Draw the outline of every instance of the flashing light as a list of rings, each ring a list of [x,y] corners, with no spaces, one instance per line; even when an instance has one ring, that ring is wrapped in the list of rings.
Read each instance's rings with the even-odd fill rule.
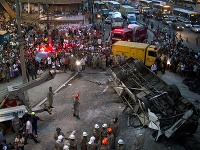
[[[76,63],[77,66],[80,66],[81,62],[77,60]]]
[[[45,52],[43,51],[45,50],[43,46],[40,50],[42,51],[40,52]]]
[[[170,65],[170,60],[168,58],[167,62],[167,65]]]
[[[195,14],[191,14],[192,18],[194,15]]]
[[[99,14],[97,14],[97,18],[100,18],[102,16]]]

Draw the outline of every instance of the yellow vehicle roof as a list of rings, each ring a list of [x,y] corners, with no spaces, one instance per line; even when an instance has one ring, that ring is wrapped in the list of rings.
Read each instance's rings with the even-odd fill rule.
[[[117,46],[125,46],[130,47],[143,49],[148,48],[146,47],[150,44],[142,43],[134,42],[122,41],[118,41],[116,42],[112,45]]]

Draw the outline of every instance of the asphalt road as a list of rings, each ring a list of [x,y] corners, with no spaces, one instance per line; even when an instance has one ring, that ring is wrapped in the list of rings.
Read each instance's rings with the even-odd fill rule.
[[[193,50],[197,52],[199,51],[199,47],[196,43],[196,36],[197,38],[200,34],[200,33],[196,33],[190,30],[190,28],[184,28],[183,31],[178,31],[173,29],[173,28],[168,25],[163,24],[163,22],[162,21],[158,21],[154,19],[150,18],[150,20],[154,22],[154,28],[155,30],[158,26],[162,28],[166,28],[165,27],[169,29],[169,32],[171,32],[171,35],[176,35],[176,36],[180,41],[180,35],[181,33],[181,37],[183,40],[185,45],[189,47],[192,51]],[[143,23],[142,19],[140,19],[139,22]],[[186,41],[187,37],[188,39],[189,42]],[[150,26],[149,27],[150,29]]]

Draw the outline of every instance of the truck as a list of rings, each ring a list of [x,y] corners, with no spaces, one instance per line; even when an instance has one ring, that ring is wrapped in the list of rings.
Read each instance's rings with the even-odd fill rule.
[[[129,58],[133,58],[142,61],[145,65],[149,67],[153,64],[154,64],[155,60],[160,56],[160,47],[156,48],[156,46],[144,43],[133,42],[123,41],[118,41],[112,45],[112,51],[113,55],[121,55],[122,53],[126,56],[127,60]]]
[[[112,29],[119,28],[123,28],[123,25],[124,21],[120,12],[113,12],[112,14],[111,21],[111,25]]]
[[[31,107],[28,100],[26,93],[26,91],[30,89],[43,83],[53,79],[55,76],[56,72],[53,70],[39,78],[35,80],[33,80],[27,83],[16,86],[17,85],[11,86],[13,85],[7,86],[7,88],[0,92],[0,97],[2,100],[2,102],[0,104],[0,130],[4,135],[8,126],[9,128],[14,115],[14,114],[18,114],[18,117],[21,118],[25,112],[26,111],[30,112],[31,113],[32,111],[37,112],[41,112],[45,111],[44,109],[34,110]]]
[[[126,18],[127,20],[127,15],[130,14],[134,14],[135,8],[128,5],[121,5],[120,8],[120,12],[125,20]]]
[[[156,142],[160,142],[173,141],[178,138],[181,139],[185,136],[189,135],[190,139],[192,136],[190,135],[196,133],[199,123],[199,117],[198,113],[199,109],[190,101],[187,98],[183,97],[177,86],[174,84],[169,85],[165,82],[149,69],[145,66],[143,62],[132,58],[130,58],[124,63],[118,66],[111,67],[112,77],[109,85],[112,86],[122,101],[125,105],[125,109],[121,112],[127,117],[127,125],[135,128],[140,127],[148,127],[154,138]]]
[[[148,27],[136,24],[130,24],[129,23],[128,28],[116,29],[112,30],[110,35],[111,37],[110,36],[111,43],[115,43],[117,41],[124,41],[139,42],[143,42],[147,37],[148,39],[147,28]]]

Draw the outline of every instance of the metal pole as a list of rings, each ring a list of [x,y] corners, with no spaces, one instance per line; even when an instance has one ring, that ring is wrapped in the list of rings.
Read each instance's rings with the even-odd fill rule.
[[[48,0],[46,0],[46,8],[47,20],[47,29],[48,31],[50,27],[49,24],[49,13],[48,6],[49,8],[48,4]]]
[[[20,61],[21,65],[22,75],[23,84],[26,83],[27,83],[26,68],[25,63],[24,48],[24,39],[22,35],[21,28],[21,24],[20,9],[20,5],[19,0],[15,0],[16,4],[16,16],[18,28],[18,37],[20,49]]]

